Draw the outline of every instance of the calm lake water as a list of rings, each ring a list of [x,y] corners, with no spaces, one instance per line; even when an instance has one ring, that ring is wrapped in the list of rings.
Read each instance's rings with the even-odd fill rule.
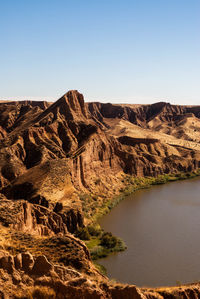
[[[139,286],[157,286],[176,285],[177,282],[186,283],[200,280],[200,177],[195,179],[180,181],[152,187],[149,189],[138,191],[121,202],[107,215],[101,218],[99,223],[106,231],[110,231],[115,235],[121,237],[125,242],[128,247],[126,251],[112,255],[104,259],[97,261],[106,267],[108,276],[122,282],[135,284]]]

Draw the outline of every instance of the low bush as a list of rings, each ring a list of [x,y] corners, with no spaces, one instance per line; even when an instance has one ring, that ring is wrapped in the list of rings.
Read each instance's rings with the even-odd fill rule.
[[[100,239],[101,243],[100,241],[100,245],[101,245],[107,248],[114,248],[117,244],[117,239],[116,237],[111,234],[113,233],[105,232]]]
[[[91,253],[92,260],[96,260],[102,258],[107,257],[109,253],[108,250],[101,246],[97,246],[95,247],[90,250],[90,255]]]
[[[102,265],[98,263],[94,262],[95,267],[98,269],[101,274],[106,275],[107,275],[107,271],[105,267]]]
[[[75,268],[76,269],[80,270],[82,269],[84,265],[83,264],[83,260],[82,262],[81,257],[70,256],[70,258],[67,256],[63,256],[59,258],[58,262],[59,262],[66,266],[71,266]]]
[[[91,225],[87,227],[88,231],[88,233],[92,236],[99,236],[102,232],[102,230],[99,225]]]
[[[89,234],[88,229],[89,228],[85,227],[80,229],[76,232],[76,236],[82,240],[90,240],[90,232]]]

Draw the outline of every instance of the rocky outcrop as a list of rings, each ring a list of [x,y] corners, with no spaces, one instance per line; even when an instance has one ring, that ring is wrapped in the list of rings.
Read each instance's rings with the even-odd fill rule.
[[[112,284],[95,269],[91,262],[89,253],[83,242],[71,235],[89,223],[102,207],[106,206],[111,199],[127,186],[129,179],[138,176],[156,176],[163,174],[194,171],[200,168],[200,106],[180,106],[162,102],[149,105],[120,105],[96,103],[85,103],[83,95],[74,90],[67,93],[54,103],[25,101],[0,103],[0,225],[1,235],[0,246],[8,251],[0,256],[0,287],[6,282],[8,292],[11,296],[23,287],[30,291],[37,286],[41,288],[50,287],[57,297],[74,298],[176,298],[187,296],[199,297],[199,284],[167,289],[141,289],[136,287]]]
[[[139,288],[133,285],[112,284],[94,269],[93,270],[93,275],[82,273],[70,267],[59,266],[52,263],[43,255],[35,257],[29,252],[20,253],[16,256],[10,255],[5,251],[0,250],[0,285],[2,298],[28,298],[31,294],[33,298],[52,298],[48,295],[50,290],[54,297],[53,298],[92,298],[101,299],[105,298],[119,299],[123,298],[142,299],[148,299],[152,298],[159,299],[172,298],[176,299],[181,298],[199,298],[200,294],[200,287],[199,283],[177,287],[150,289]]]
[[[23,232],[30,233],[35,235],[44,236],[51,236],[57,234],[65,235],[68,232],[75,232],[78,228],[83,227],[83,218],[79,211],[74,210],[70,209],[61,213],[57,213],[43,206],[35,204],[32,204],[24,200],[13,201],[9,200],[2,199],[0,202],[0,222],[3,226],[12,228],[18,231]]]
[[[2,298],[24,298],[32,293],[33,295],[37,285],[41,291],[46,287],[53,290],[56,298],[78,298],[107,298],[106,292],[94,280],[92,281],[85,275],[75,270],[62,266],[57,266],[49,262],[45,256],[43,255],[35,257],[28,252],[22,253],[15,256],[9,255],[5,252],[1,251],[0,264],[0,289],[3,285],[3,288],[1,292]],[[96,272],[96,279],[98,275],[100,279],[106,281],[101,275]],[[50,298],[43,292],[43,298]],[[34,296],[34,298],[40,298]]]
[[[113,118],[118,118],[127,120],[132,123],[144,127],[146,127],[150,121],[156,117],[158,117],[164,122],[168,122],[173,121],[177,119],[181,116],[183,117],[189,113],[191,113],[198,118],[200,117],[200,106],[188,106],[172,105],[169,103],[164,102],[160,102],[153,104],[148,105],[120,104],[109,104],[111,103],[106,104],[97,102],[98,103],[94,103],[90,102],[92,103],[87,103],[88,108],[91,114],[92,115],[101,122],[108,118],[112,119]]]
[[[178,287],[173,287],[153,289],[149,289],[139,288],[135,286],[131,286],[125,285],[127,286],[119,285],[113,286],[110,288],[111,298],[116,299],[125,298],[130,299],[128,298],[141,299],[166,299],[171,298],[169,299],[190,298],[199,298],[200,294],[200,286],[197,282],[196,284],[187,285]]]
[[[83,192],[93,189],[91,182],[92,177],[102,178],[102,192],[106,192],[108,172],[110,178],[120,172],[128,172],[132,175],[156,175],[157,171],[148,173],[147,169],[160,168],[160,173],[165,172],[163,159],[167,156],[170,161],[170,156],[166,151],[160,152],[159,147],[154,146],[155,141],[160,140],[160,136],[153,138],[130,136],[125,134],[117,138],[105,129],[110,127],[109,120],[114,119],[122,119],[143,128],[150,128],[156,132],[166,130],[170,126],[179,128],[171,133],[174,136],[181,133],[178,123],[182,118],[189,119],[193,114],[196,119],[199,115],[199,107],[177,106],[162,102],[151,105],[118,105],[95,103],[85,104],[82,95],[76,91],[70,91],[50,106],[45,103],[34,103],[30,102],[16,103],[16,108],[13,102],[9,104],[1,103],[0,107],[3,115],[1,125],[3,138],[1,139],[0,150],[1,186],[5,187],[18,178],[30,174],[27,170],[54,160],[59,161],[66,168],[63,164],[63,160],[67,161],[72,183],[79,190]],[[199,158],[197,153],[195,163],[192,158],[184,159],[187,168],[195,168]],[[128,167],[125,157],[128,153],[133,161],[138,161],[134,167]],[[177,146],[175,140],[165,141],[164,136],[162,140],[162,144]],[[166,169],[178,169],[178,164],[174,160],[174,168],[169,161]],[[184,148],[190,147],[194,150],[197,143],[188,143]],[[135,171],[138,163],[143,167],[139,172]],[[191,139],[191,133],[187,132],[186,140]],[[6,115],[8,116],[10,125],[6,123]],[[145,151],[147,155],[144,162],[143,156]],[[155,156],[163,157],[162,162]],[[191,156],[190,150],[186,155]],[[164,130],[162,125],[167,124]],[[179,156],[177,147],[176,155]],[[25,192],[26,186],[22,185]],[[2,112],[5,107],[6,112]],[[34,191],[30,185],[30,190]],[[28,198],[33,195],[28,194]],[[155,150],[151,151],[152,146]]]
[[[102,204],[105,196],[110,198],[118,193],[123,187],[122,176],[126,175],[137,176],[155,176],[166,173],[182,171],[193,171],[200,167],[200,141],[199,134],[200,128],[199,107],[177,106],[162,102],[151,105],[119,105],[95,103],[85,104],[83,96],[76,91],[70,91],[51,105],[42,102],[0,103],[2,117],[0,125],[1,132],[0,149],[0,192],[10,199],[23,199],[36,204],[41,205],[53,211],[56,206],[62,206],[64,211],[61,216],[68,225],[68,230],[72,232],[84,223],[82,209],[89,220]],[[88,193],[92,194],[93,198],[98,198],[98,202],[93,201],[83,202],[82,198]]]

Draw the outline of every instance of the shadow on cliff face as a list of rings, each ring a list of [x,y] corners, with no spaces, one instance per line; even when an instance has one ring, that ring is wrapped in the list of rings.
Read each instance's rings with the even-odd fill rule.
[[[17,184],[13,186],[10,185],[2,189],[1,192],[9,199],[16,199],[14,200],[23,199],[27,200],[29,199],[35,194],[36,190],[33,184],[29,182],[25,182],[21,184]]]

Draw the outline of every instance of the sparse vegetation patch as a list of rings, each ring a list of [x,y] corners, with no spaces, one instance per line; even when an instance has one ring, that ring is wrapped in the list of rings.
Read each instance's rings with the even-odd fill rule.
[[[110,232],[104,232],[104,230],[100,228],[101,227],[97,224],[95,225],[91,225],[80,230],[75,234],[81,239],[84,240],[90,252],[92,260],[96,260],[100,258],[103,258],[109,255],[110,253],[115,252],[123,251],[127,248],[124,242],[119,238],[115,236]]]

